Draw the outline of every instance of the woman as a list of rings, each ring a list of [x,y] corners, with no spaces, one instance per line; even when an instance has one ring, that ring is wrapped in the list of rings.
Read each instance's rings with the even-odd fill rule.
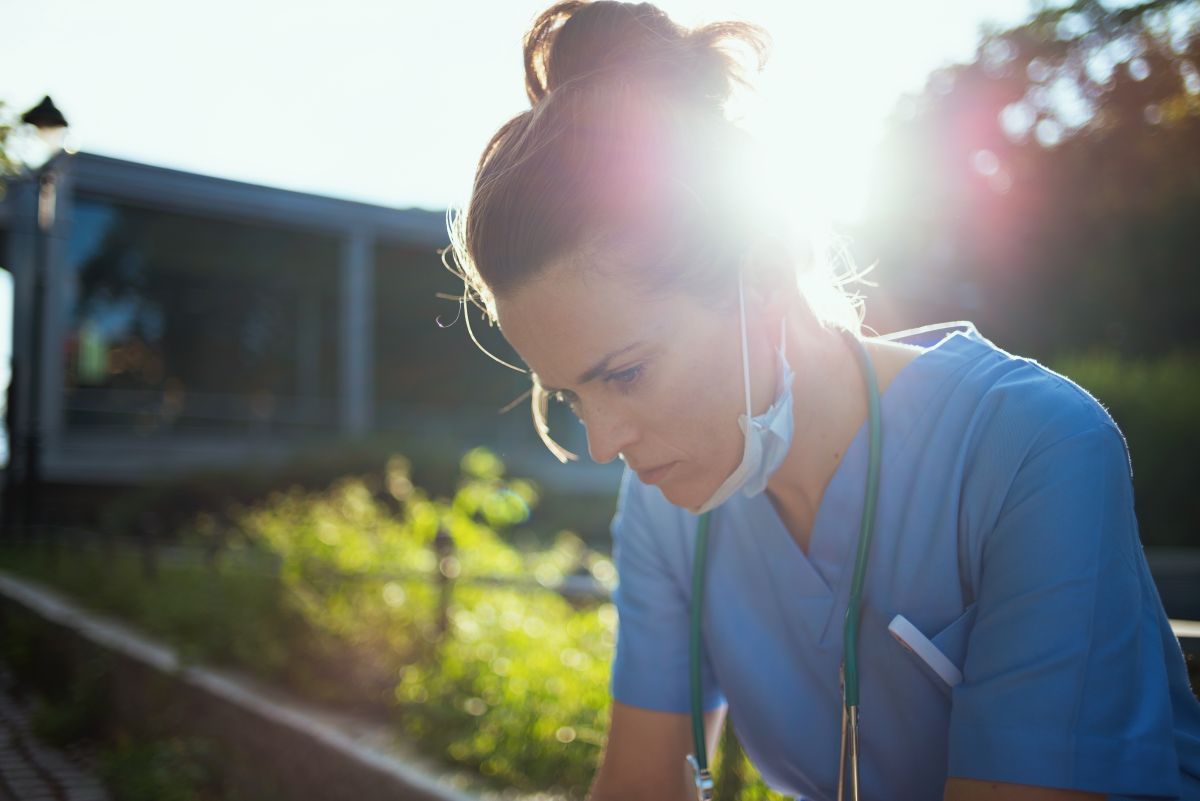
[[[722,109],[738,76],[731,43],[763,53],[762,31],[730,22],[685,31],[652,4],[561,2],[540,16],[524,41],[529,109],[503,125],[483,153],[469,206],[453,223],[454,254],[469,297],[484,308],[532,371],[538,430],[555,451],[545,423],[547,397],[566,401],[585,425],[592,459],[626,461],[612,530],[620,581],[611,729],[592,799],[681,799],[696,796],[704,774],[684,771],[685,757],[711,751],[727,710],[749,755],[772,787],[801,798],[834,799],[839,783],[869,799],[1200,798],[1200,711],[1139,545],[1124,437],[1095,399],[1063,377],[997,348],[968,324],[935,326],[888,337],[863,337],[856,309],[822,276],[818,260],[789,244],[770,209],[748,208],[736,157],[749,146]],[[841,690],[843,671],[862,694],[849,713]],[[861,736],[838,738],[861,709]],[[692,608],[700,612],[693,656]]]

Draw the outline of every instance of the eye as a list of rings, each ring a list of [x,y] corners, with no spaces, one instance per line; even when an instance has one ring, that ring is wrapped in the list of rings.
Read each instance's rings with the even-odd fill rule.
[[[617,384],[620,387],[625,388],[633,385],[641,375],[644,368],[643,364],[634,366],[617,372],[611,373],[606,377],[606,381]]]

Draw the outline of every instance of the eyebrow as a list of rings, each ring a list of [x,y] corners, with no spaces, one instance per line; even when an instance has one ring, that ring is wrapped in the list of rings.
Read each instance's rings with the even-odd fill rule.
[[[609,368],[609,362],[613,359],[642,345],[642,341],[638,341],[607,354],[591,367],[582,373],[577,380],[577,384],[587,384]],[[543,384],[542,389],[550,394],[561,390],[557,388],[548,387]]]

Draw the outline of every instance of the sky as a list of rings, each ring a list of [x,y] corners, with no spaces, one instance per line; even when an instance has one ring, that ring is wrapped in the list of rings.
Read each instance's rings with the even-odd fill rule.
[[[466,203],[477,157],[495,129],[528,106],[523,87],[521,36],[549,0],[461,0],[455,3],[366,0],[216,0],[186,4],[147,0],[0,0],[0,18],[5,24],[5,59],[0,74],[0,101],[19,114],[49,93],[70,122],[70,148],[209,175],[391,206],[441,210]],[[778,180],[802,189],[804,211],[819,225],[855,221],[867,197],[874,147],[887,116],[903,93],[919,91],[934,68],[971,59],[982,24],[1014,25],[1030,13],[1030,0],[870,0],[810,3],[776,0],[664,0],[657,4],[678,22],[691,26],[722,19],[741,19],[765,26],[772,38],[771,58],[737,113],[757,139]],[[0,273],[0,386],[7,383],[11,289],[7,273]]]
[[[521,59],[521,35],[548,0],[461,0],[455,3],[358,0],[317,3],[306,0],[212,0],[198,5],[152,0],[0,0],[0,17],[6,24],[4,69],[0,70],[0,99],[22,112],[48,92],[70,120],[73,148],[210,175],[393,206],[441,209],[465,203],[478,154],[494,129],[526,106]],[[758,79],[759,93],[743,108],[744,122],[785,170],[805,185],[822,215],[830,221],[854,221],[869,186],[871,155],[886,116],[902,92],[918,91],[933,68],[972,57],[981,23],[1014,24],[1027,15],[1030,0],[870,0],[811,3],[775,0],[664,0],[658,5],[683,24],[741,18],[765,26],[773,38],[772,57]]]

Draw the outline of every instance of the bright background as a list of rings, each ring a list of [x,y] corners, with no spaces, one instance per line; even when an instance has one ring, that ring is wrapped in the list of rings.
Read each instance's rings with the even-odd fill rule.
[[[0,0],[0,18],[7,22],[5,69],[0,72],[0,99],[23,112],[49,93],[71,123],[70,145],[75,149],[230,179],[400,207],[447,208],[465,203],[478,154],[498,125],[526,107],[520,37],[548,1],[509,0],[450,4],[348,0],[338,3],[219,0],[192,7],[149,0]],[[981,24],[1013,25],[1031,10],[1028,0],[929,0],[799,4],[761,0],[669,0],[658,5],[684,25],[720,19],[743,19],[765,26],[773,39],[771,58],[757,81],[760,93],[743,107],[744,123],[803,189],[799,197],[811,219],[826,222],[856,222],[866,197],[871,161],[885,119],[902,93],[920,91],[932,69],[972,57]],[[7,382],[12,287],[7,272],[0,276],[0,385]]]
[[[0,97],[22,112],[49,93],[72,124],[74,145],[81,150],[222,177],[402,207],[442,208],[465,201],[476,159],[489,136],[503,121],[526,107],[521,59],[521,34],[549,1],[506,0],[468,3],[373,2],[369,0],[322,3],[269,0],[218,0],[196,5],[143,0],[0,0],[0,19],[5,20],[5,68],[0,71]],[[747,110],[747,125],[783,157],[830,219],[850,222],[858,216],[866,191],[871,150],[880,135],[883,120],[903,92],[920,90],[931,70],[948,62],[970,60],[982,23],[1017,24],[1031,9],[1027,0],[932,0],[800,3],[759,0],[666,0],[659,5],[684,25],[735,17],[764,25],[774,39],[773,55],[759,81],[762,103]]]
[[[373,341],[369,365],[376,383],[377,413],[366,446],[340,434],[326,413],[318,449],[302,451],[282,409],[287,401],[331,399],[288,366],[304,358],[317,374],[338,364],[313,343],[293,348],[289,310],[334,284],[330,254],[304,262],[283,249],[288,281],[255,284],[249,303],[207,306],[200,325],[188,305],[234,269],[260,263],[199,213],[172,229],[169,209],[134,215],[132,205],[115,219],[133,233],[99,255],[81,256],[62,397],[86,435],[111,418],[128,439],[116,457],[162,441],[143,486],[59,487],[45,505],[63,531],[137,544],[125,551],[83,549],[48,563],[23,553],[16,567],[177,642],[197,661],[225,660],[307,697],[390,715],[424,756],[522,790],[587,786],[602,744],[615,616],[611,607],[577,607],[528,583],[580,579],[611,587],[610,525],[616,486],[584,485],[538,449],[561,482],[500,481],[507,466],[477,444],[495,445],[510,470],[521,453],[494,414],[528,386],[477,351],[464,332],[433,325],[453,284],[430,248],[383,243],[374,250]],[[876,284],[865,289],[867,324],[884,333],[939,321],[972,320],[993,343],[1074,379],[1108,408],[1130,444],[1139,535],[1168,616],[1200,621],[1200,500],[1193,454],[1200,452],[1200,261],[1200,0],[1160,0],[1120,14],[1121,0],[925,0],[843,3],[661,0],[664,8],[685,25],[738,17],[766,26],[776,45],[756,102],[741,107],[773,171],[752,184],[766,199],[782,183],[804,224],[832,223]],[[525,108],[520,37],[549,0],[469,3],[213,1],[197,6],[146,0],[0,0],[4,40],[0,101],[19,114],[49,92],[74,125],[73,148],[191,172],[399,207],[444,209],[464,202],[479,150],[501,123]],[[296,442],[295,457],[278,466],[228,463],[216,471],[159,476],[157,457],[212,431],[212,398],[231,399],[213,442],[271,447]],[[105,368],[80,381],[82,331],[116,306],[132,322],[104,337]],[[727,737],[715,775],[746,793],[717,791],[721,798],[771,799]],[[143,761],[139,793],[197,801],[212,794],[179,795],[195,770],[168,763],[169,789],[149,792]],[[94,706],[54,671],[39,671],[78,707]],[[131,278],[119,269],[127,253],[156,268]],[[34,652],[16,637],[0,638],[0,656]],[[169,331],[142,322],[174,313],[187,323]],[[0,280],[0,338],[8,335],[7,287]],[[283,567],[256,574],[246,554]],[[221,347],[197,347],[212,332],[221,332]],[[154,559],[158,543],[170,545],[171,559]],[[214,243],[196,258],[192,242]]]

